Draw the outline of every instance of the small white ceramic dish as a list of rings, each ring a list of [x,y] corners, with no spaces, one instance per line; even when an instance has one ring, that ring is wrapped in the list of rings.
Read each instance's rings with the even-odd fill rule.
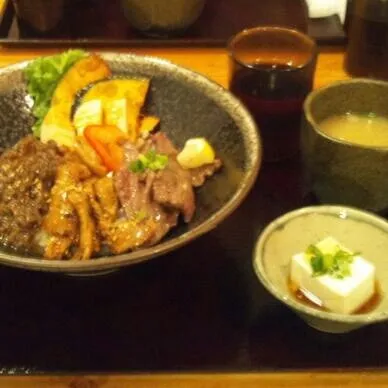
[[[255,248],[253,262],[255,271],[260,281],[270,293],[293,310],[311,326],[321,331],[333,333],[344,333],[366,325],[388,320],[388,221],[373,214],[353,208],[341,206],[313,206],[295,210],[280,217],[268,225],[260,236]],[[292,255],[304,251],[311,244],[331,235],[345,246],[354,251],[360,252],[363,257],[374,264],[376,268],[376,275],[381,294],[381,299],[374,309],[369,313],[344,315],[323,311],[307,305],[298,300],[291,291],[289,285],[290,266]]]

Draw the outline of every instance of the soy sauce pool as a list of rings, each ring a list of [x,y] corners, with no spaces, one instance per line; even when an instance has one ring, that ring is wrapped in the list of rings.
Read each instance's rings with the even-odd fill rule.
[[[312,78],[310,74],[302,72],[300,68],[285,64],[258,63],[244,68],[237,66],[234,72],[230,84],[230,89],[247,107],[256,121],[263,139],[264,149],[264,160],[269,161],[277,161],[293,156],[299,151],[299,133],[304,99],[312,88]]]
[[[302,289],[297,286],[290,281],[289,284],[289,288],[294,297],[300,302],[308,307],[312,307],[319,310],[329,312],[324,306],[316,301],[311,299],[308,294]],[[370,313],[372,311],[379,305],[382,300],[382,291],[380,286],[377,281],[375,284],[375,291],[373,295],[361,306],[358,309],[351,313],[351,315],[364,314]]]

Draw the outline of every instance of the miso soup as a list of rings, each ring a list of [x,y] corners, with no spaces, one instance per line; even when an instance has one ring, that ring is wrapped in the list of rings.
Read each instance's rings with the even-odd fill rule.
[[[388,117],[378,116],[372,114],[362,115],[364,114],[346,113],[348,114],[339,115],[330,117],[322,121],[319,125],[320,130],[327,135],[334,138],[360,145],[378,147],[388,147]]]

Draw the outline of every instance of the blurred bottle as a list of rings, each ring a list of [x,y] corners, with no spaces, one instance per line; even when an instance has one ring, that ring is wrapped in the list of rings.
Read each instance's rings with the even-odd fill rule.
[[[28,28],[38,33],[46,33],[56,28],[63,18],[65,7],[65,0],[13,0],[13,2],[19,25],[20,26]]]
[[[121,0],[124,13],[131,25],[136,29],[146,35],[157,37],[164,37],[181,33],[195,22],[202,12],[206,1],[207,0]]]
[[[347,0],[346,12],[345,16],[344,25],[344,29],[347,35],[349,35],[349,27],[350,21],[352,14],[352,10],[351,12],[353,5],[353,0]]]
[[[352,0],[349,4],[348,21],[347,19],[348,40],[348,44],[345,62],[345,68],[352,76],[388,79],[388,0]]]

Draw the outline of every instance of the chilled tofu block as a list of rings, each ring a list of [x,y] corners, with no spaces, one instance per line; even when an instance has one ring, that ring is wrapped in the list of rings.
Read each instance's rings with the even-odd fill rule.
[[[310,257],[307,253],[304,252],[293,255],[291,263],[291,280],[294,285],[302,290],[307,297],[313,302],[332,312],[347,314],[354,312],[358,309],[372,297],[375,292],[375,267],[361,256],[355,255],[350,265],[350,275],[343,278],[336,278],[329,274],[314,276],[312,266],[310,262]],[[316,244],[320,251],[325,254],[334,252],[339,247],[345,251],[350,252],[347,248],[342,246],[333,237],[329,237]]]

